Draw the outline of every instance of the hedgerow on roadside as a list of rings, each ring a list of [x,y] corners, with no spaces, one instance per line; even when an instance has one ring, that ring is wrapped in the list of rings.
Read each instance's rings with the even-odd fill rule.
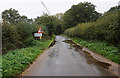
[[[2,73],[3,77],[6,76],[4,77],[9,76],[16,76],[22,73],[29,65],[30,64],[36,59],[38,55],[42,53],[52,42],[54,38],[50,39],[52,40],[46,40],[44,39],[40,41],[34,40],[33,42],[34,46],[20,49],[15,49],[17,50],[10,51],[6,54],[2,56],[2,67],[3,71]]]
[[[100,40],[108,42],[116,45],[119,44],[120,44],[120,27],[118,21],[118,11],[111,11],[113,12],[108,12],[104,14],[105,15],[100,18],[95,22],[81,23],[76,26],[77,27],[70,28],[65,31],[65,34],[72,37],[78,37],[90,40]]]

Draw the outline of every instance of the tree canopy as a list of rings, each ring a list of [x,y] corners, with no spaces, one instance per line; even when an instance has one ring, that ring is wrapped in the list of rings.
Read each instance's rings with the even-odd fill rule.
[[[6,10],[2,12],[2,18],[4,22],[11,23],[15,24],[16,23],[20,20],[20,16],[17,10],[11,8],[8,10]]]
[[[83,23],[91,21],[95,21],[99,18],[100,14],[96,11],[95,10],[95,5],[92,4],[88,2],[83,2],[85,3],[80,3],[76,5],[74,5],[67,11],[65,13],[63,18],[64,18],[65,29],[68,28],[75,26],[80,23]]]

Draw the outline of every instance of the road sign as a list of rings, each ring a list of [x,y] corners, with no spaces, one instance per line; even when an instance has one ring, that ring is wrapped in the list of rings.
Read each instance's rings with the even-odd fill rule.
[[[43,33],[42,29],[40,28],[39,27],[38,33]]]
[[[42,33],[34,33],[34,36],[37,37],[41,37],[42,35]]]

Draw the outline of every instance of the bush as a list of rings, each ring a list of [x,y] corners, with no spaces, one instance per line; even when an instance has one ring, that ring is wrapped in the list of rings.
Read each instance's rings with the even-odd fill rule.
[[[94,25],[94,22],[88,22],[90,23],[85,23],[79,24],[75,27],[68,29],[65,31],[65,34],[69,36],[82,37],[85,35],[85,32],[88,27],[89,29],[89,27]]]
[[[80,37],[85,36],[85,32],[89,27],[94,26],[94,22],[90,22],[86,23],[78,24],[75,28],[74,32],[76,36]]]
[[[24,23],[22,22],[15,25],[14,25],[10,23],[3,22],[2,27],[2,43],[3,41],[2,50],[2,51],[4,55],[7,51],[16,49],[28,46],[29,44],[30,46],[33,40],[31,37],[33,36],[32,33],[32,32],[36,31],[36,30],[35,26],[29,23],[25,22]],[[30,37],[31,39],[32,40],[29,39]]]
[[[33,36],[32,33],[33,32],[37,31],[36,30],[35,26],[26,22],[24,23],[20,22],[22,23],[19,23],[16,25],[17,31],[20,37],[20,40],[23,41],[32,36]]]
[[[104,14],[104,16],[99,19],[95,22],[95,26],[89,27],[86,31],[86,37],[91,39],[106,40],[108,42],[117,44],[115,43],[118,43],[120,40],[120,30],[119,32],[120,28],[120,27],[118,23],[118,11],[114,11],[116,12],[108,12]]]
[[[71,28],[65,31],[66,36],[67,35],[72,37],[75,36],[74,33],[75,28]]]
[[[71,36],[81,37],[87,39],[91,39],[100,40],[104,41],[103,40],[113,44],[117,44],[120,43],[120,26],[118,22],[119,21],[118,16],[119,16],[118,13],[120,11],[115,10],[117,11],[113,11],[107,12],[100,18],[95,22],[91,22],[79,24],[75,27],[73,28],[67,29],[65,32],[66,35]]]
[[[8,50],[12,50],[13,49],[18,48],[19,43],[20,43],[19,39],[19,35],[17,34],[17,30],[15,26],[11,24],[9,24],[5,22],[3,22],[2,29],[2,44],[3,42],[2,46],[2,50],[3,54]]]

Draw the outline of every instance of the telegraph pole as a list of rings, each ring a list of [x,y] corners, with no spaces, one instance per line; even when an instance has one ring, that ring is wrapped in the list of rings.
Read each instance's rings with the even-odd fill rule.
[[[49,10],[48,10],[46,6],[42,1],[42,0],[41,1],[42,5],[44,6],[48,13],[49,14],[51,14]]]

